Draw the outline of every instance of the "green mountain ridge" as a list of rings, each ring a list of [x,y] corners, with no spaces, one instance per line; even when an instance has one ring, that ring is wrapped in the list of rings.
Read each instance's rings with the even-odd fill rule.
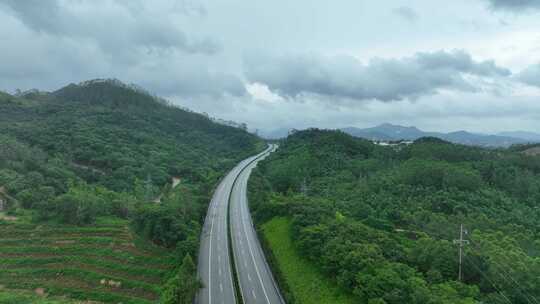
[[[276,219],[286,219],[291,225],[292,250],[311,263],[311,269],[323,274],[330,284],[334,282],[358,303],[383,303],[390,304],[413,303],[528,303],[529,299],[540,297],[540,245],[538,241],[540,217],[540,158],[511,150],[494,150],[455,144],[432,138],[424,138],[407,146],[393,147],[375,145],[367,140],[355,138],[340,131],[311,129],[294,133],[281,142],[279,150],[260,163],[250,182],[250,202],[256,223],[262,227]],[[296,272],[289,267],[275,271],[291,298],[301,299],[310,293],[309,286],[294,284]],[[458,247],[453,241],[459,239],[461,223],[469,233],[463,236],[468,241],[463,250],[463,280],[458,280]],[[287,265],[288,260],[279,260],[278,264]]]
[[[215,169],[224,165],[222,161],[228,161],[230,165],[240,157],[254,151],[253,147],[260,141],[256,137],[242,130],[214,123],[208,117],[167,105],[155,97],[114,82],[102,81],[88,83],[81,85],[70,85],[52,93],[40,96],[36,102],[29,94],[23,99],[8,95],[2,98],[0,126],[9,134],[30,144],[40,147],[49,153],[61,153],[74,162],[105,171],[113,175],[128,168],[131,173],[123,177],[127,182],[123,185],[113,185],[111,181],[107,185],[115,190],[127,190],[136,178],[145,179],[149,173],[156,184],[164,184],[171,176],[176,175],[195,179],[207,173],[200,169],[209,166]],[[143,171],[136,162],[149,166]],[[130,145],[128,153],[124,153],[126,145]],[[122,177],[117,175],[113,178],[117,180]],[[238,151],[242,151],[242,155],[238,155]]]
[[[139,88],[113,80],[95,80],[71,85],[50,93],[33,91],[12,95],[0,92],[0,188],[8,194],[7,209],[0,213],[0,284],[6,299],[20,298],[12,288],[32,290],[40,287],[41,293],[81,300],[89,300],[107,303],[153,303],[158,300],[169,301],[177,297],[192,298],[198,289],[195,267],[200,232],[213,189],[222,175],[242,159],[261,150],[265,145],[263,141],[242,129],[216,123],[206,116],[173,106]],[[171,178],[178,177],[181,182],[173,188]]]

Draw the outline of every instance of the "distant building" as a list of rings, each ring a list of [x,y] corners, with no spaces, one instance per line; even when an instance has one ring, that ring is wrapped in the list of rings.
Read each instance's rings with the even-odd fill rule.
[[[405,145],[409,145],[413,143],[413,141],[409,140],[403,140],[399,141],[373,141],[374,144],[382,146],[394,146]]]

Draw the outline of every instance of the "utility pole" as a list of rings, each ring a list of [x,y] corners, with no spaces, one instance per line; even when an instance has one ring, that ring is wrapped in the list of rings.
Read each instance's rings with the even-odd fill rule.
[[[460,226],[460,236],[459,240],[454,240],[454,244],[459,244],[459,266],[458,281],[462,281],[463,277],[462,272],[462,265],[463,249],[463,245],[465,244],[469,244],[469,241],[464,239],[464,234],[467,234],[467,230],[464,230],[463,225],[462,223]]]
[[[308,190],[307,182],[305,177],[304,177],[302,182],[300,188],[301,193],[305,196],[307,196]]]
[[[152,199],[152,181],[151,176],[148,172],[145,182],[145,200],[147,201],[151,201]]]

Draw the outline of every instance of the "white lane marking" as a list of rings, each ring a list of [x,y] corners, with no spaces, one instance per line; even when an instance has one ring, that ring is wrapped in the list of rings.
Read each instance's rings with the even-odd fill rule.
[[[230,198],[230,194],[232,189],[234,185],[234,183],[228,183],[227,186],[230,190],[227,194],[227,199],[225,202],[225,207],[229,209]],[[240,210],[238,210],[238,207],[234,207],[238,204],[233,204],[234,213],[238,219],[239,211],[240,211],[240,215],[243,214],[242,213],[242,209],[240,205]],[[229,271],[231,283],[231,287],[233,286],[232,277],[232,272],[230,271],[230,267],[226,269]],[[241,241],[241,233],[240,229],[238,229],[237,234],[237,239]],[[241,192],[244,196],[246,196],[245,191],[246,193],[245,189],[242,189]],[[242,284],[239,284],[241,294],[244,294],[242,290]],[[247,186],[247,180],[245,180],[244,183],[244,188],[248,187]],[[260,275],[258,272],[257,265],[255,264],[256,269],[260,281]],[[267,295],[263,285],[263,290],[268,301],[268,297]],[[234,174],[236,174],[237,179],[241,172],[236,173],[237,169]],[[227,222],[223,221],[225,228],[227,228]],[[236,221],[232,221],[232,226],[238,222]],[[247,267],[247,263],[244,259],[244,266]],[[257,297],[256,296],[252,289],[252,292],[255,299]],[[240,218],[240,219],[245,218],[245,217],[240,216]],[[248,168],[249,173],[252,170]],[[254,159],[258,157],[259,157],[259,155],[255,157],[254,158]],[[233,238],[233,242],[235,240],[234,236]],[[249,237],[248,240],[248,246],[249,244]],[[220,217],[223,219],[226,217]],[[252,260],[253,258],[253,252],[252,254]],[[220,227],[218,229],[222,227],[220,225]],[[220,258],[220,256],[217,257]],[[234,298],[234,293],[233,296]]]
[[[211,291],[211,281],[212,283],[211,277],[211,273],[212,273],[211,269],[212,263],[211,264],[212,250],[212,234],[214,222],[214,217],[212,217],[211,224],[210,233],[209,252],[209,261],[208,265],[209,269],[208,280],[208,292],[209,304],[213,303],[212,302]]]
[[[237,229],[236,228],[238,225],[237,220],[236,222],[233,218],[233,213],[238,215],[237,207],[234,199],[231,203],[231,200],[232,196],[229,197],[230,204],[229,208],[231,208],[230,219],[229,217],[229,222],[231,226],[231,231],[232,249],[236,248],[236,244],[239,239],[239,233],[238,235],[232,232]],[[241,261],[236,250],[233,250],[233,256],[236,261],[235,265],[234,265],[237,273],[241,273],[240,272],[239,268],[241,268]],[[241,297],[242,296],[246,296],[245,295],[241,281],[240,280],[238,285],[240,290]],[[244,267],[246,267],[246,263],[244,260]],[[232,188],[231,191],[233,190]]]
[[[212,242],[214,221],[217,217],[221,221],[226,228],[227,224],[224,220],[225,216],[220,216],[219,213],[222,206],[228,208],[230,190],[232,187],[231,178],[239,175],[238,168],[244,166],[249,160],[245,160],[242,165],[232,170],[222,183],[219,184],[210,203],[211,205],[207,216],[210,216],[210,230],[208,234],[210,238],[209,243],[209,254],[208,259],[209,263],[208,284],[208,294],[209,304],[212,304],[212,270],[211,272],[212,264]],[[222,201],[221,196],[223,189],[230,189],[226,196],[225,204],[219,203]],[[221,242],[221,234],[223,226],[218,224],[218,242]],[[231,288],[233,287],[232,274],[229,267],[227,269],[229,273]],[[218,260],[221,261],[221,256],[218,254]],[[235,211],[236,215],[238,215],[238,210]],[[220,289],[222,289],[222,285],[220,282]],[[240,233],[238,233],[238,237],[240,238]],[[253,159],[250,157],[249,162]],[[218,251],[222,249],[218,247]],[[221,268],[219,268],[220,274],[221,272]],[[224,303],[223,298],[221,303]],[[257,156],[252,158],[259,157]],[[233,297],[234,299],[234,292]]]
[[[212,203],[215,210],[212,217],[211,224],[210,232],[209,253],[209,261],[208,290],[208,294],[209,304],[212,304],[212,296],[211,287],[212,281],[211,277],[212,271],[212,241],[213,231],[214,221],[217,216],[219,209],[219,195],[215,196]],[[223,190],[223,187],[219,187],[216,193]],[[220,264],[221,260],[221,259],[220,255],[218,255],[218,261]],[[218,234],[219,236],[220,229],[218,224]],[[222,288],[221,283],[220,286]],[[219,251],[219,246],[218,249]]]
[[[220,284],[220,290],[222,294],[223,292],[223,286],[221,282]]]
[[[248,272],[247,276],[249,281],[251,282],[252,280],[250,275],[249,274]]]
[[[270,302],[264,285],[257,265],[251,245],[250,240],[247,233],[245,222],[243,220],[243,228],[244,232],[247,242],[251,257],[262,289],[266,299],[266,302],[270,304]],[[244,215],[245,214],[247,205],[247,201],[245,204],[241,204],[244,208],[241,207],[241,211]],[[241,191],[244,195],[241,196],[241,198],[245,198],[245,192]],[[244,186],[247,186],[247,182],[246,182]]]
[[[230,199],[230,193],[232,189],[232,185],[231,183],[228,189],[230,190],[227,192],[225,204],[226,208],[226,214],[223,218],[223,225],[225,226],[226,234],[227,241],[225,245],[226,247],[225,253],[227,257],[227,260],[230,261],[230,259],[228,250],[228,235],[229,231],[227,226],[228,222],[227,221],[228,211]],[[232,291],[232,296],[235,303],[236,301],[236,292],[234,291],[234,287],[232,271],[230,265],[230,263],[227,263],[228,268],[226,268],[229,274],[230,291],[231,289]]]
[[[251,290],[253,298],[256,299],[256,295],[253,289]]]

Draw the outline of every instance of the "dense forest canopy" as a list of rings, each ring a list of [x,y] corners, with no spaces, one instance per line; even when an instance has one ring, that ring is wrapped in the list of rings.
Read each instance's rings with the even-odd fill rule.
[[[213,170],[219,170],[232,164],[243,155],[253,152],[257,139],[243,130],[216,124],[207,117],[167,105],[155,97],[112,82],[90,82],[83,85],[70,85],[50,94],[30,94],[24,98],[16,98],[8,95],[0,96],[0,125],[4,135],[10,135],[29,144],[40,148],[50,155],[61,154],[73,167],[77,165],[86,180],[98,183],[116,191],[132,190],[137,178],[142,180],[150,178],[155,185],[164,185],[170,176],[178,175],[183,178],[196,181],[204,178]]]
[[[490,150],[453,144],[434,138],[421,138],[411,145],[385,147],[338,132],[313,129],[295,132],[282,142],[278,151],[261,163],[250,183],[250,200],[257,224],[278,216],[291,218],[294,243],[304,257],[320,266],[320,270],[363,303],[535,303],[540,296],[540,242],[538,237],[540,220],[540,156],[533,152],[538,146],[516,146],[506,150]],[[30,92],[16,95],[0,93],[0,194],[7,202],[7,214],[31,213],[34,222],[68,225],[95,225],[100,216],[127,218],[136,233],[175,253],[179,267],[164,286],[163,297],[165,303],[189,302],[199,286],[193,271],[202,223],[213,187],[223,173],[241,159],[260,150],[264,143],[244,130],[216,123],[206,116],[177,108],[143,90],[114,81],[106,80],[73,84],[52,93]],[[459,236],[461,224],[466,228],[462,280],[458,280],[458,247],[454,242]],[[180,177],[181,183],[173,189],[171,177]]]
[[[223,174],[240,160],[265,148],[263,141],[242,129],[216,123],[209,117],[172,106],[162,99],[155,97],[136,87],[125,85],[115,80],[96,80],[78,84],[73,84],[52,93],[36,92],[21,93],[16,96],[0,93],[0,195],[7,197],[7,215],[31,214],[34,222],[68,225],[95,225],[98,217],[109,216],[129,219],[134,232],[176,253],[179,265],[183,264],[164,289],[165,303],[173,303],[180,298],[187,299],[198,289],[192,260],[196,260],[200,231],[213,188]],[[174,176],[180,183],[174,189],[170,181]],[[187,286],[179,286],[174,282],[186,282]]]
[[[434,138],[423,138],[413,144],[394,147],[381,147],[364,140],[353,138],[341,132],[312,129],[296,132],[283,141],[278,151],[261,163],[250,184],[251,204],[257,222],[262,223],[276,216],[286,216],[293,220],[293,239],[302,255],[320,266],[320,270],[358,298],[360,303],[535,303],[540,297],[540,209],[540,157],[510,150],[489,150],[452,144]],[[459,239],[461,223],[465,228],[464,238],[470,242],[464,245],[463,280],[458,282],[458,245],[453,241]]]

